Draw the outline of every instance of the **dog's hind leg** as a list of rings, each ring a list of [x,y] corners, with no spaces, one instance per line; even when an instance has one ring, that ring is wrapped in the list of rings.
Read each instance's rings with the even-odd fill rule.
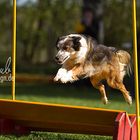
[[[100,91],[102,97],[101,98],[104,104],[107,104],[108,102],[108,100],[106,95],[105,86],[99,81],[101,80],[99,80],[95,77],[91,77],[90,80],[93,86],[94,87]]]
[[[126,90],[125,86],[122,81],[117,80],[117,78],[113,78],[115,79],[107,79],[107,82],[110,87],[117,89],[121,91],[127,103],[130,105],[132,104],[132,99],[130,95],[129,96],[129,91]]]

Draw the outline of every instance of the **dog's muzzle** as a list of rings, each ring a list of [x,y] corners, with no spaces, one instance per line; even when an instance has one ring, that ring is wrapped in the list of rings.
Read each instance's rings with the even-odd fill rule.
[[[58,50],[57,56],[56,54],[55,60],[58,64],[62,64],[70,57],[70,53],[65,51],[60,50],[59,52]]]
[[[56,62],[61,65],[62,64],[70,57],[68,56],[63,58],[61,57],[56,56],[55,59]]]

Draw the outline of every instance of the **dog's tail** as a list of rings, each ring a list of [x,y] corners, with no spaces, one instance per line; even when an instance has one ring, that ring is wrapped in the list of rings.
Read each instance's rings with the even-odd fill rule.
[[[132,74],[132,67],[131,62],[131,58],[130,54],[126,51],[122,50],[118,50],[116,53],[117,56],[119,60],[119,62],[121,66],[120,65],[121,68],[120,69],[125,71],[129,76]]]
[[[127,73],[130,77],[132,74],[132,63],[131,62],[127,65],[126,70]]]

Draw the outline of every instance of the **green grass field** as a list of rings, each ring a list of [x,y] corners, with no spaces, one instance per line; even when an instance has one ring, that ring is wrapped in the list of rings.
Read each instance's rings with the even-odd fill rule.
[[[103,105],[100,99],[100,95],[98,91],[89,86],[90,87],[82,86],[83,87],[68,84],[68,85],[57,84],[53,85],[37,84],[17,84],[16,91],[16,99],[21,100],[31,101],[40,102],[54,103],[63,104],[73,105],[84,106],[100,108],[115,109],[120,110],[124,110],[130,113],[134,113],[135,111],[135,105],[134,100],[132,106],[127,105],[121,93],[115,90],[107,89],[108,93],[108,97],[110,102],[108,105]],[[23,136],[19,137],[15,136],[0,136],[0,140],[110,140],[113,138],[111,137],[105,137],[89,135],[85,135],[67,134],[57,133],[37,132],[33,132],[28,136]],[[1,84],[0,87],[0,98],[11,98],[11,86],[7,84]]]

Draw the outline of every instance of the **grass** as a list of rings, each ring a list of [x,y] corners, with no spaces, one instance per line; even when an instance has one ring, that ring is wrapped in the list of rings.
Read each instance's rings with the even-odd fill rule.
[[[12,135],[8,136],[0,136],[0,140],[109,140],[113,139],[111,137],[99,136],[88,135],[74,134],[69,134],[55,133],[37,132],[33,132],[28,136],[24,136],[20,137],[10,136]]]
[[[64,104],[73,105],[84,106],[100,108],[123,110],[127,111],[129,113],[134,113],[135,111],[135,105],[134,101],[132,106],[128,106],[123,97],[121,93],[115,90],[107,89],[108,93],[108,97],[110,102],[108,105],[103,105],[100,99],[100,95],[98,91],[94,89],[90,86],[86,86],[82,85],[82,86],[71,84],[64,85],[62,84],[53,85],[29,84],[17,84],[16,91],[16,99],[29,101],[42,102],[53,103]],[[111,137],[105,137],[89,135],[85,135],[67,134],[57,133],[37,132],[33,132],[28,136],[23,136],[19,137],[15,136],[0,136],[0,140],[109,140],[113,138]],[[8,84],[4,84],[0,85],[0,98],[11,98],[11,86]]]

